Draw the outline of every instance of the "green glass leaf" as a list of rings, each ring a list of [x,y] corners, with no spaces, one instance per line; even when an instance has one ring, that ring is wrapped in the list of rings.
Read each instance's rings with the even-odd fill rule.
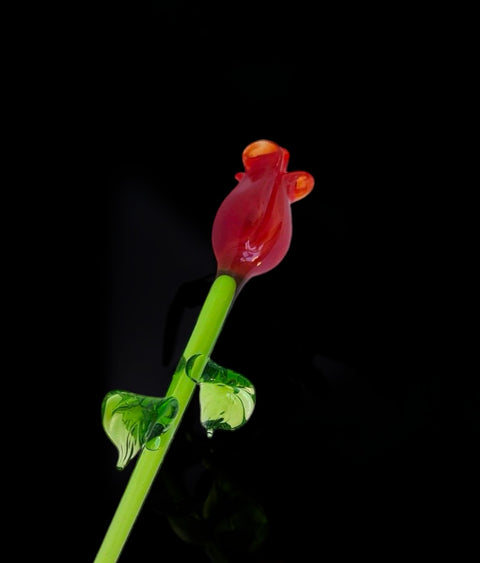
[[[200,388],[200,399],[201,423],[206,428],[208,437],[212,437],[215,430],[219,429],[226,430],[234,430],[241,427],[248,421],[254,410],[256,399],[255,389],[252,383],[245,377],[229,369],[221,367],[209,359],[199,379],[193,379],[192,374],[195,362],[199,355],[193,355],[186,363],[185,370],[188,376],[198,383]]]
[[[158,449],[160,444],[160,435],[166,431],[178,412],[179,404],[175,397],[160,398],[146,396],[119,390],[108,392],[102,403],[102,421],[105,432],[118,450],[117,468],[122,469],[132,460],[143,447],[152,450]]]

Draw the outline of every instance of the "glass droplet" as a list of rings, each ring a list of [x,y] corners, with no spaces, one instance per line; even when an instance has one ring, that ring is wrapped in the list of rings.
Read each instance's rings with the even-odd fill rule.
[[[108,392],[102,403],[102,421],[105,432],[118,450],[117,469],[123,469],[132,460],[143,447],[155,451],[160,445],[160,435],[166,431],[177,414],[179,406],[178,401],[175,397],[160,398],[146,396],[119,390]]]
[[[219,429],[226,430],[234,430],[241,427],[248,421],[254,410],[256,399],[255,389],[252,383],[245,377],[229,369],[220,366],[209,359],[198,381],[200,389],[200,399],[201,421],[207,432],[207,436],[211,438],[215,430]],[[194,364],[199,355],[190,357],[186,364],[186,374],[191,376]]]

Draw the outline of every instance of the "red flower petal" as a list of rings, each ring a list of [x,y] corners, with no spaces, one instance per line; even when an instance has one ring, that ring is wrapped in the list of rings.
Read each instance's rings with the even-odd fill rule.
[[[289,154],[287,150],[269,140],[259,140],[247,146],[243,152],[244,173],[238,173],[235,177],[239,182],[222,203],[215,217],[212,233],[212,242],[217,264],[217,272],[232,275],[240,283],[244,283],[251,277],[265,273],[275,267],[284,257],[289,247],[292,234],[292,225],[290,204],[308,195],[314,186],[314,179],[309,173],[301,171],[287,172]]]

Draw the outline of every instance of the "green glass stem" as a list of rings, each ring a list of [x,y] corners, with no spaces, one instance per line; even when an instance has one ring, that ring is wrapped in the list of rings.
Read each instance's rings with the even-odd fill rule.
[[[93,563],[113,563],[117,561],[158,471],[177,430],[196,387],[195,380],[199,379],[215,345],[236,294],[237,285],[233,277],[226,275],[220,275],[214,281],[207,296],[193,330],[166,394],[167,397],[176,397],[179,403],[179,412],[166,432],[161,436],[160,447],[154,451],[144,448],[135,466],[125,490],[95,559]],[[196,353],[200,355],[195,363],[190,378],[185,372],[185,362]]]

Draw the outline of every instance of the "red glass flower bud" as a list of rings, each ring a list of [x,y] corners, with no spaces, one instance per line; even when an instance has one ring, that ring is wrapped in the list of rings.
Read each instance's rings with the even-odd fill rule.
[[[212,233],[212,242],[217,264],[217,274],[228,274],[236,278],[239,284],[243,284],[251,277],[262,274],[272,269],[283,259],[289,248],[292,234],[292,225],[290,204],[306,196],[314,187],[314,177],[305,171],[286,172],[290,153],[275,143],[267,140],[259,140],[247,146],[243,152],[243,162],[246,172],[238,173],[235,177],[239,182],[221,204],[215,217]]]

